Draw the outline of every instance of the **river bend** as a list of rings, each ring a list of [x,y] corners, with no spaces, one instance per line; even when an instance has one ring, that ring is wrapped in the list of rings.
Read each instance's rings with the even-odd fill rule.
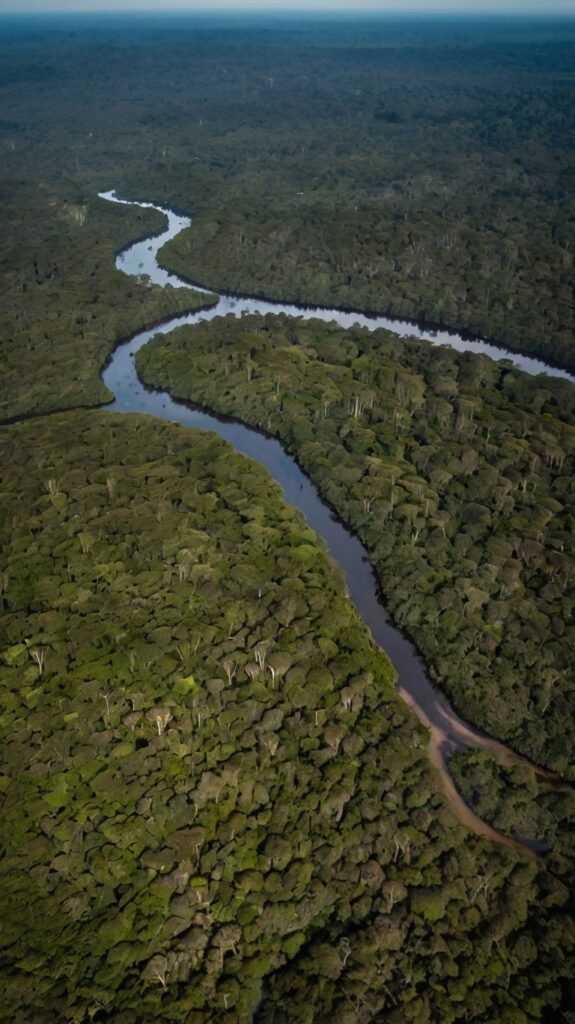
[[[512,353],[482,340],[465,339],[455,332],[428,330],[406,321],[318,307],[307,307],[225,294],[218,295],[194,284],[194,290],[205,293],[212,305],[203,310],[181,315],[136,335],[117,347],[103,373],[103,380],[114,396],[109,411],[146,413],[190,427],[214,431],[247,456],[263,464],[283,490],[285,499],[298,508],[308,523],[326,543],[331,555],[344,572],[350,595],[376,643],[388,653],[398,674],[398,691],[431,733],[429,756],[439,774],[446,797],[459,820],[473,832],[496,843],[532,853],[545,847],[535,840],[506,837],[481,820],[461,798],[447,769],[448,759],[454,752],[466,749],[485,749],[503,766],[530,762],[459,718],[430,679],[413,643],[391,622],[381,602],[377,580],[364,545],[331,513],[308,478],[277,441],[236,421],[222,419],[171,398],[168,393],[147,389],[138,378],[134,364],[134,354],[156,334],[167,334],[183,324],[196,324],[226,315],[275,314],[334,321],[344,328],[357,324],[372,330],[384,328],[402,337],[413,337],[490,356],[494,359],[508,359],[530,374],[547,373],[575,381],[568,372],[551,368],[537,359]],[[154,204],[121,200],[112,192],[100,193],[101,198],[118,203],[155,209],[165,215],[169,226],[160,234],[129,246],[117,255],[116,267],[132,277],[146,276],[153,284],[188,288],[188,284],[159,266],[157,255],[162,246],[191,224],[191,219]]]

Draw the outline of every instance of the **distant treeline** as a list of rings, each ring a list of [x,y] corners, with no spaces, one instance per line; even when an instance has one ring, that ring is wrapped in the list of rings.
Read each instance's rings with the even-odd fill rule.
[[[59,221],[61,204],[82,208],[101,187],[116,187],[131,196],[170,202],[199,216],[193,228],[165,250],[165,261],[208,285],[303,301],[368,308],[464,328],[570,367],[575,367],[573,309],[575,34],[568,23],[402,22],[298,24],[292,20],[263,28],[251,19],[242,25],[189,20],[135,26],[118,19],[115,24],[60,23],[51,33],[29,26],[0,43],[0,100],[7,115],[0,127],[0,185],[3,214],[13,226],[3,256],[5,282],[13,293],[28,289],[21,302],[52,345],[54,306],[37,287],[55,263],[61,268],[68,251],[100,296],[110,280],[92,265],[81,237],[89,233],[88,219],[75,240]],[[13,298],[2,332],[17,362],[31,335]],[[95,296],[80,289],[66,295],[58,279],[58,307],[86,317]],[[93,226],[103,236],[102,215],[89,208]],[[84,400],[98,400],[96,386],[82,390]]]

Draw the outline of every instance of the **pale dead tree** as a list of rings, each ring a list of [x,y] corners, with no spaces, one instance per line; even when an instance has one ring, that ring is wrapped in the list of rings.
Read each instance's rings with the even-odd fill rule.
[[[432,527],[433,526],[440,529],[442,534],[443,538],[446,539],[446,526],[448,525],[450,516],[448,512],[446,511],[439,510],[436,514],[432,523]]]
[[[123,717],[122,721],[124,725],[133,731],[138,723],[141,717],[140,713],[136,711],[131,711]]]
[[[400,852],[404,855],[408,863],[410,863],[410,838],[401,832],[397,832],[394,837],[395,850],[393,859],[394,863],[397,862]]]
[[[229,623],[229,630],[227,636],[227,640],[232,640],[234,635],[234,631],[236,630],[236,626],[239,625],[237,618],[237,613],[232,607],[231,612],[229,608],[226,611],[226,619]]]
[[[213,945],[221,951],[223,961],[223,954],[227,951],[231,950],[234,956],[238,957],[238,944],[241,938],[241,929],[238,925],[228,924],[221,927],[215,935],[213,939]]]
[[[265,738],[260,735],[260,742],[265,746],[269,753],[271,757],[275,756],[279,745],[279,739],[276,735]]]
[[[222,774],[227,784],[237,788],[239,783],[239,775],[242,768],[228,764],[223,767]]]
[[[351,954],[351,946],[349,938],[344,937],[340,940],[338,949],[342,960],[342,968],[345,969],[347,961]]]
[[[229,993],[223,993],[222,995],[224,1002],[224,1007],[227,1011],[228,1008],[229,1000]]]
[[[165,991],[167,987],[168,961],[164,956],[154,956],[148,963],[144,971],[144,978],[152,980],[159,981]]]
[[[45,649],[36,648],[30,650],[30,654],[32,658],[36,663],[38,667],[40,676],[42,675],[44,667],[45,657]]]
[[[354,1013],[357,1024],[369,1024],[374,1018],[374,1008],[366,997],[365,989],[362,993],[349,993],[342,989],[344,997],[352,1009]]]
[[[182,663],[186,662],[190,656],[191,647],[191,643],[187,642],[183,642],[176,647],[176,652]]]
[[[228,684],[231,685],[233,679],[237,668],[237,663],[230,659],[226,659],[222,666],[225,672],[228,679]]]
[[[365,406],[365,402],[358,396],[354,396],[350,401],[349,406],[349,411],[354,419],[358,419],[362,414],[364,410]]]
[[[139,693],[128,695],[127,699],[129,700],[132,706],[132,711],[136,711],[141,710],[144,700],[143,694]]]
[[[110,502],[114,498],[116,491],[116,480],[112,477],[107,477],[106,482],[107,489]]]
[[[156,727],[159,736],[162,736],[166,727],[172,718],[172,714],[170,709],[166,707],[157,707],[149,710],[146,714],[146,719]]]
[[[197,715],[197,722],[198,728],[201,728],[202,721],[209,717],[210,710],[207,704],[203,704],[197,705],[194,704],[194,709]]]
[[[371,514],[371,508],[373,501],[373,497],[370,498],[364,497],[363,502],[363,510],[364,514]]]
[[[323,418],[327,418],[329,417],[330,409],[330,401],[326,400],[323,403]]]
[[[172,506],[172,502],[164,498],[160,498],[155,505],[155,509],[154,514],[157,521],[161,522],[171,510]]]
[[[190,567],[189,563],[184,562],[178,564],[178,576],[179,582],[185,582],[188,578]]]
[[[58,493],[60,489],[59,481],[55,478],[49,478],[46,484],[46,489],[50,495],[54,495]]]
[[[552,669],[546,669],[544,674],[542,691],[546,697],[540,713],[545,714],[554,696],[554,688],[560,678],[559,673]]]
[[[112,696],[112,690],[106,694],[102,694],[102,697],[105,703],[106,707],[106,717],[110,717],[110,705],[109,701]]]
[[[341,699],[345,710],[351,710],[352,708],[354,694],[353,690],[349,687],[344,687],[341,692]]]
[[[207,907],[211,905],[211,901],[207,899],[207,893],[206,895],[206,899],[204,899],[204,891],[198,888],[194,888],[193,890],[196,896],[197,901],[200,906]]]
[[[394,429],[397,436],[400,431],[403,421],[403,413],[396,410],[394,414]]]
[[[292,657],[286,652],[278,651],[270,655],[267,663],[267,667],[272,677],[272,688],[275,688],[275,683],[277,679],[278,683],[283,678],[290,668],[292,663]]]
[[[489,892],[491,883],[491,879],[487,877],[479,879],[479,883],[472,897],[473,902],[477,902],[476,901],[478,897],[482,892],[486,898]]]
[[[94,537],[89,533],[83,530],[78,536],[80,543],[82,551],[85,554],[89,553],[93,545],[94,541]]]
[[[248,662],[244,667],[244,671],[248,676],[253,683],[261,671],[261,670],[259,665],[254,662]]]
[[[382,895],[386,902],[387,912],[391,913],[394,905],[398,902],[406,898],[407,894],[407,889],[401,882],[394,880],[390,880],[385,882],[381,888]]]
[[[266,660],[267,656],[267,644],[264,642],[260,642],[254,649],[254,655],[256,659],[257,663],[262,671],[265,669]]]
[[[331,723],[325,730],[325,739],[334,756],[338,753],[340,745],[347,732],[345,728],[335,723]]]

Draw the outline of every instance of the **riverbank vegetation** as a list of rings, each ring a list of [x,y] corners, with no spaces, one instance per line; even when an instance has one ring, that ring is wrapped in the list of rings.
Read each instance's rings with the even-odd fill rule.
[[[541,850],[554,850],[554,862],[563,874],[572,874],[575,855],[575,795],[571,786],[564,786],[556,779],[544,779],[526,764],[508,768],[498,765],[487,752],[475,750],[455,755],[449,762],[449,768],[463,797],[482,819],[488,821],[504,833],[522,836],[537,836],[541,844]]]
[[[573,522],[573,462],[575,429],[561,418],[569,412],[561,397],[573,394],[571,385],[529,376],[490,359],[418,342],[400,340],[385,332],[270,316],[220,319],[155,339],[137,354],[137,370],[146,382],[276,434],[318,485],[323,496],[365,542],[393,616],[415,640],[434,677],[447,692],[462,715],[543,765],[573,775],[575,693],[571,668],[575,566]]]
[[[398,696],[388,658],[374,649],[344,590],[341,574],[298,514],[283,502],[265,471],[216,438],[136,416],[124,417],[87,412],[66,414],[2,429],[2,674],[1,875],[3,1014],[14,1023],[87,1020],[144,1024],[159,1020],[237,1024],[248,1021],[263,991],[262,1020],[283,1004],[293,975],[277,973],[289,963],[304,974],[288,1020],[371,1020],[383,1012],[391,1019],[539,1021],[546,1010],[561,1004],[561,987],[572,976],[568,889],[536,862],[468,835],[445,806],[426,756],[426,734]]]
[[[5,194],[1,197],[4,238],[0,268],[2,276],[3,298],[0,320],[0,421],[75,406],[99,405],[112,398],[102,381],[99,372],[117,343],[134,332],[177,313],[209,304],[211,299],[188,288],[161,288],[143,280],[129,279],[114,267],[115,252],[131,239],[162,231],[166,220],[156,211],[119,208],[96,197],[86,197],[69,179],[52,188],[39,182],[16,190],[17,206]]]

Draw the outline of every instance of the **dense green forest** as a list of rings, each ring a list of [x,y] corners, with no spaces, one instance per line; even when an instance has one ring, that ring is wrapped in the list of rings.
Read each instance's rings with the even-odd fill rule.
[[[7,643],[2,656],[2,858],[0,862],[2,1019],[13,1022],[102,1021],[142,1024],[163,1019],[200,1024],[248,1021],[263,992],[262,1021],[295,982],[279,970],[290,961],[303,976],[288,1014],[289,1021],[376,1019],[429,1021],[536,1021],[560,1000],[559,982],[571,976],[572,926],[566,886],[537,863],[469,836],[445,807],[426,757],[426,734],[394,691],[392,666],[374,646],[344,592],[340,574],[294,509],[282,502],[267,473],[212,435],[201,435],[145,418],[71,412],[2,430],[2,631]]]
[[[112,397],[100,378],[100,369],[117,343],[131,334],[176,313],[208,305],[210,298],[187,289],[165,289],[126,277],[114,268],[114,254],[128,236],[145,236],[163,228],[165,219],[155,211],[120,208],[95,197],[84,199],[76,186],[69,181],[51,188],[46,185],[17,189],[18,204],[7,202],[2,212],[4,242],[0,261],[2,265],[3,302],[0,317],[0,372],[3,380],[0,395],[0,420],[13,419],[23,415],[73,407],[103,404]]]
[[[359,328],[345,331],[335,325],[270,316],[221,319],[156,338],[136,355],[139,374],[148,383],[276,433],[318,485],[324,498],[364,539],[394,618],[414,637],[433,674],[465,717],[542,763],[574,777],[575,693],[572,666],[575,560],[573,519],[575,429],[552,412],[556,403],[541,381],[491,360]],[[556,393],[574,390],[561,382]]]
[[[505,833],[528,836],[537,835],[542,843],[559,854],[561,861],[555,856],[555,862],[563,871],[572,872],[575,853],[575,795],[572,788],[538,778],[532,769],[523,765],[506,768],[497,765],[487,753],[475,750],[455,755],[450,762],[450,769],[461,792],[467,801],[481,817]]]
[[[47,204],[41,183],[58,189],[60,203],[82,208],[101,188],[117,188],[133,197],[165,201],[198,215],[194,227],[166,249],[165,259],[177,270],[206,284],[293,300],[369,308],[465,328],[573,368],[573,307],[575,32],[571,22],[407,21],[232,23],[165,19],[136,23],[116,20],[55,21],[43,34],[33,22],[6,32],[0,47],[0,104],[1,199],[13,243],[2,256],[11,292],[15,281],[37,297],[36,321],[50,317],[36,282],[52,272],[54,235],[60,264],[61,215]],[[95,270],[79,239],[72,243],[84,267]],[[110,270],[92,280],[97,295],[109,284]],[[15,327],[2,332],[20,345]]]
[[[162,251],[163,264],[204,285],[292,300],[372,309],[464,328],[575,370],[573,295],[575,29],[569,21],[211,19],[54,18],[0,21],[0,289],[0,742],[0,1019],[21,1024],[249,1024],[552,1023],[575,1005],[573,874],[573,460],[575,389],[562,381],[528,378],[505,364],[360,331],[276,318],[218,322],[152,343],[137,359],[146,380],[277,433],[366,543],[395,617],[416,640],[436,680],[466,717],[561,774],[552,784],[524,766],[503,770],[478,751],[458,755],[451,764],[458,788],[477,813],[506,833],[540,839],[548,851],[538,860],[478,839],[455,822],[427,756],[428,735],[395,692],[395,674],[349,602],[340,571],[264,471],[214,437],[139,416],[78,409],[111,399],[99,373],[119,341],[148,325],[212,301],[190,289],[161,289],[114,269],[115,252],[164,226],[155,211],[112,206],[96,197],[106,188],[194,213],[194,226]]]

